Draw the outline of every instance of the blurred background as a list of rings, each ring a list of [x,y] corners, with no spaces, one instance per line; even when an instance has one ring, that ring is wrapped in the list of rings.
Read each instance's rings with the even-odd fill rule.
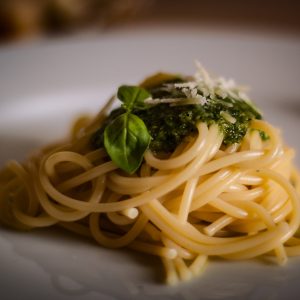
[[[213,1],[207,0],[103,0],[0,0],[0,42],[5,43],[12,41],[59,35],[67,35],[91,32],[101,32],[111,30],[116,30],[121,27],[140,27],[144,25],[184,23],[204,27],[210,26],[243,28],[252,27],[270,29],[276,31],[283,31],[300,35],[300,1],[294,0],[265,0],[261,1],[257,0],[246,1],[234,0],[218,0]]]
[[[300,168],[300,0],[134,0],[0,0],[0,168],[9,159],[24,160],[34,149],[65,137],[74,119],[84,113],[95,115],[120,84],[136,84],[146,76],[158,71],[192,74],[195,70],[193,59],[199,59],[208,70],[251,87],[250,96],[264,113],[266,119],[282,130],[285,141],[297,150],[296,162]],[[21,234],[17,237],[0,230],[0,291],[8,299],[70,299],[71,294],[51,283],[63,278],[82,294],[71,293],[77,299],[174,299],[177,290],[163,290],[162,285],[144,283],[153,281],[153,275],[147,265],[137,263],[117,254],[116,259],[107,257],[103,249],[93,249],[84,243],[69,243],[67,238],[42,238],[42,231],[37,239]],[[198,299],[200,294],[204,299],[299,299],[300,288],[299,284],[300,272],[299,264],[290,263],[285,269],[251,262],[247,265],[233,264],[227,265],[220,261],[210,265],[210,273],[190,285],[180,285],[178,290],[182,296],[175,299]],[[134,290],[136,294],[129,294],[129,288]]]

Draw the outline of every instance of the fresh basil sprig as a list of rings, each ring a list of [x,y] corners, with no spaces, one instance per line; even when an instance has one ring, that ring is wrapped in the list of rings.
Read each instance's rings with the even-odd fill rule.
[[[144,100],[151,96],[146,90],[137,86],[121,86],[118,90],[117,96],[123,103],[122,107],[127,111],[120,115],[106,126],[104,133],[104,145],[107,152],[114,163],[120,168],[128,173],[133,173],[138,169],[143,159],[144,152],[145,152],[149,145],[151,138],[146,126],[141,118],[132,113],[132,109],[145,109],[146,107]]]
[[[123,103],[122,107],[126,109],[129,113],[130,112],[134,109],[145,109],[149,107],[144,101],[146,99],[150,97],[151,97],[151,95],[148,91],[143,88],[136,86],[132,86],[124,85],[119,87],[117,94],[118,99],[123,102]]]

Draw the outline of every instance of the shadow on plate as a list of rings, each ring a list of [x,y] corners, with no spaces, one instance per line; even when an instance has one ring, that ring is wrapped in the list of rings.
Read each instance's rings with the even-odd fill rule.
[[[53,228],[38,229],[28,232],[17,232],[7,228],[1,228],[1,237],[10,243],[12,253],[36,265],[44,271],[50,279],[52,288],[64,297],[75,296],[79,298],[93,294],[97,294],[100,299],[142,299],[153,299],[159,294],[164,295],[164,299],[183,299],[180,297],[173,297],[177,291],[163,285],[164,274],[162,265],[158,259],[150,255],[143,255],[134,251],[123,249],[117,250],[107,249],[97,245],[94,241],[79,236],[59,228]],[[10,272],[18,272],[19,267],[16,265],[10,267]],[[43,291],[38,291],[38,283],[36,294],[43,295]],[[31,279],[38,282],[39,279],[34,277]]]
[[[162,266],[158,259],[147,255],[142,255],[133,251],[106,249],[87,239],[65,231],[59,228],[47,228],[25,233],[1,229],[1,237],[6,236],[10,243],[12,252],[42,269],[50,280],[52,289],[64,299],[71,297],[78,299],[90,299],[94,295],[98,299],[145,299],[149,300],[156,299],[178,300],[189,299],[193,300],[204,299],[273,299],[281,299],[283,292],[291,285],[290,291],[298,292],[298,285],[293,284],[298,280],[300,272],[291,271],[291,266],[297,262],[291,259],[289,266],[285,268],[263,263],[261,260],[254,260],[241,263],[224,261],[219,259],[210,261],[209,266],[204,275],[190,282],[180,284],[175,287],[164,286],[162,279],[164,275]],[[31,279],[36,285],[36,293],[40,296],[46,294],[48,290],[39,290],[39,277],[34,275]],[[18,265],[10,266],[10,272],[18,272]],[[289,299],[298,299],[291,296]],[[3,268],[5,272],[5,262]]]
[[[21,161],[25,159],[29,156],[32,151],[40,146],[41,144],[42,143],[37,140],[20,137],[8,136],[0,135],[0,168],[2,168],[6,161],[13,159],[16,160]]]
[[[293,115],[297,115],[295,116],[300,117],[300,98],[299,100],[289,101],[285,101],[278,103],[278,106],[283,110]]]

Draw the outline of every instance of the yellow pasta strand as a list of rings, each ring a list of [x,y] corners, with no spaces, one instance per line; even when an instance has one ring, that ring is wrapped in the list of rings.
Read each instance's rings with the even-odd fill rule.
[[[109,158],[105,149],[91,149],[89,142],[93,133],[105,118],[106,113],[114,100],[114,96],[94,120],[84,117],[75,122],[70,139],[64,143],[49,146],[35,153],[27,162],[20,164],[14,161],[8,162],[4,170],[0,171],[0,223],[19,229],[25,230],[56,225],[78,234],[94,240],[104,247],[113,248],[127,247],[136,251],[161,257],[166,273],[166,282],[171,285],[196,277],[204,271],[207,262],[211,256],[218,256],[230,260],[238,260],[249,259],[263,255],[273,255],[279,264],[284,264],[290,256],[300,256],[300,240],[297,236],[300,223],[300,207],[299,203],[300,177],[293,165],[294,151],[284,145],[278,131],[265,121],[252,120],[249,130],[241,144],[234,144],[227,147],[222,144],[223,138],[217,125],[197,124],[198,134],[179,145],[172,155],[164,159],[158,157],[149,150],[145,154],[141,168],[132,175],[124,174]],[[270,137],[269,141],[262,141],[257,130],[262,130]]]

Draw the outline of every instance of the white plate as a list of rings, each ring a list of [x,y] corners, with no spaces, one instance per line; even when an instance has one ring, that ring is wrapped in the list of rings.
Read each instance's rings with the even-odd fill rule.
[[[9,158],[25,159],[27,153],[36,147],[64,136],[72,119],[81,112],[95,112],[120,83],[135,83],[145,76],[159,70],[190,73],[194,71],[193,60],[197,58],[210,70],[228,77],[234,77],[241,83],[249,84],[252,88],[252,97],[265,113],[266,118],[283,130],[287,143],[300,150],[299,130],[300,126],[300,40],[296,37],[253,32],[203,31],[185,28],[178,29],[157,29],[111,33],[98,38],[45,41],[40,44],[8,47],[0,49],[0,166]],[[51,229],[22,233],[0,228],[0,283],[1,299],[75,299],[281,299],[299,299],[300,285],[300,259],[290,259],[287,266],[280,267],[257,260],[235,263],[223,261],[211,261],[202,277],[174,288],[167,287],[160,283],[162,269],[157,260],[127,252],[107,250],[85,240]]]

